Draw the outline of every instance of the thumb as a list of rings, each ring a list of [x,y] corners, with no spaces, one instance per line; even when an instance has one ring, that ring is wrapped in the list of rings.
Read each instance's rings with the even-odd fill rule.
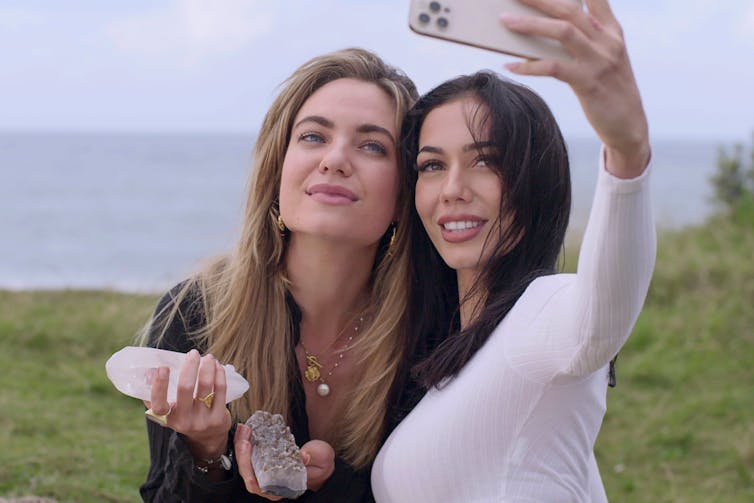
[[[311,463],[311,454],[306,451],[301,451],[301,454],[304,465],[307,466]]]

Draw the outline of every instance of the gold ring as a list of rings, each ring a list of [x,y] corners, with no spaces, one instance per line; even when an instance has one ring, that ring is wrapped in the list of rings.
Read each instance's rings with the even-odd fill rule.
[[[206,407],[211,409],[214,399],[214,391],[213,391],[203,398],[198,398],[196,399],[203,403]]]
[[[155,414],[151,408],[145,411],[146,418],[164,427],[167,427],[167,419],[172,411],[172,404],[167,413],[163,415]]]

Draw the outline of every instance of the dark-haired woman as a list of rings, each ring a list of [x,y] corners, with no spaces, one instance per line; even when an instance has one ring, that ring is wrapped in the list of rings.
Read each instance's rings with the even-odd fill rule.
[[[505,25],[521,32],[560,39],[573,60],[525,62],[510,68],[518,74],[555,76],[573,87],[590,122],[603,143],[595,198],[581,249],[577,274],[554,274],[570,210],[570,183],[566,148],[556,122],[544,102],[530,90],[486,72],[447,81],[421,99],[410,112],[403,128],[409,159],[417,167],[415,193],[418,245],[413,259],[418,278],[429,282],[418,302],[428,319],[422,329],[448,335],[432,355],[416,369],[429,391],[383,445],[372,470],[372,485],[377,502],[585,502],[606,500],[592,451],[605,410],[609,363],[626,340],[644,302],[654,264],[655,235],[649,200],[647,167],[650,155],[647,123],[618,24],[605,0],[587,0],[588,11],[569,7],[569,2],[528,0],[557,19],[504,19]],[[441,320],[443,312],[456,316]]]

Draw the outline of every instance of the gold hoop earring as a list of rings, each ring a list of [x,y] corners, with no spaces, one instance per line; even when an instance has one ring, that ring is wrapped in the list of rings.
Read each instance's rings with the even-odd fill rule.
[[[388,247],[387,254],[388,257],[392,257],[395,251],[395,247],[397,231],[397,224],[393,222],[392,227],[392,232]]]
[[[281,236],[285,236],[286,228],[285,224],[283,220],[282,215],[278,215],[277,218],[277,225],[280,232]]]

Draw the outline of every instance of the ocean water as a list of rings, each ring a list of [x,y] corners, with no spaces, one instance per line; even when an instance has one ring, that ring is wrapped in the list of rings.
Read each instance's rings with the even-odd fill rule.
[[[254,138],[250,135],[185,135],[0,133],[0,289],[106,288],[128,291],[161,291],[185,277],[205,259],[228,249],[236,237],[240,222]],[[713,211],[709,178],[715,169],[717,142],[655,142],[653,146],[653,198],[658,226],[668,229],[701,223]],[[573,140],[569,142],[573,180],[574,206],[571,224],[575,230],[585,226],[595,181],[599,144],[592,140]]]

